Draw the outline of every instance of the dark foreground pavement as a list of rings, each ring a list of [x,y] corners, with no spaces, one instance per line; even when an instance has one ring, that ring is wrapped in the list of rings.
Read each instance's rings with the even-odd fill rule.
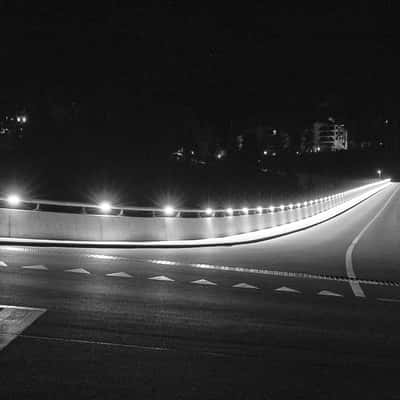
[[[42,308],[47,310],[0,352],[0,399],[44,398],[149,399],[341,399],[352,398],[375,399],[400,399],[398,358],[400,354],[400,288],[396,284],[400,279],[400,191],[396,193],[382,213],[363,235],[353,252],[353,262],[356,275],[368,281],[361,285],[366,297],[356,297],[346,277],[345,254],[351,242],[380,210],[397,188],[393,185],[342,216],[309,230],[266,242],[238,247],[173,250],[110,250],[48,249],[0,246],[0,304]],[[0,305],[0,328],[7,319],[14,323],[18,318],[3,312]],[[219,267],[254,267],[252,272]],[[234,287],[242,282],[254,287]],[[106,276],[117,272],[123,272],[122,276]],[[270,271],[266,275],[255,271]]]

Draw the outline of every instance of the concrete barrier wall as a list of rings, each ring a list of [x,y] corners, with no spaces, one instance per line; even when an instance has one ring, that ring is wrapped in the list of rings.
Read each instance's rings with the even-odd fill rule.
[[[368,185],[346,192],[340,196],[328,201],[320,202],[304,207],[282,211],[278,210],[272,213],[219,217],[182,218],[176,217],[152,217],[148,218],[104,215],[90,215],[15,209],[0,209],[0,238],[13,238],[82,241],[133,241],[137,242],[156,241],[188,240],[218,238],[245,233],[278,226],[304,219],[330,209],[366,192],[384,187],[388,183],[384,181],[376,184]]]

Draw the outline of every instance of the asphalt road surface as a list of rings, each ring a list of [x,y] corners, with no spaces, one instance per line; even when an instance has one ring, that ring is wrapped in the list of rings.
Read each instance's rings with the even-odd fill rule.
[[[400,184],[392,185],[335,219],[304,231],[256,244],[217,248],[128,250],[40,248],[19,246],[0,246],[0,399],[48,398],[53,399],[89,398],[98,399],[348,399],[400,399],[399,370],[400,340]]]

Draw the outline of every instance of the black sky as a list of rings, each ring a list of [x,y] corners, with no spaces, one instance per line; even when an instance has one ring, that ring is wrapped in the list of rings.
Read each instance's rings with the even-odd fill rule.
[[[228,119],[245,120],[261,113],[296,125],[311,116],[322,103],[344,118],[356,118],[373,113],[395,114],[397,110],[399,85],[398,80],[399,61],[395,32],[396,16],[390,1],[382,1],[373,6],[360,2],[356,5],[342,7],[324,2],[317,6],[292,5],[284,0],[271,8],[269,2],[205,4],[194,6],[192,2],[127,2],[47,3],[27,1],[1,2],[0,7],[1,50],[0,100],[3,105],[18,104],[45,108],[50,104],[74,104],[89,115],[111,121],[122,126],[132,120],[167,114],[178,120],[194,113],[198,118],[224,124]]]

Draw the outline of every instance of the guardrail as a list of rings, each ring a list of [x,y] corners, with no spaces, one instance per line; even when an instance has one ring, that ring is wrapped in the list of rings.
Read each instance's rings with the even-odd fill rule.
[[[175,218],[184,218],[229,217],[245,215],[252,215],[256,214],[261,215],[309,207],[313,205],[322,204],[342,200],[355,191],[362,190],[391,181],[389,178],[353,189],[302,202],[276,205],[236,208],[214,209],[209,208],[201,209],[176,209],[172,206],[167,206],[163,208],[144,207],[115,206],[105,202],[98,204],[94,204],[74,202],[66,202],[43,200],[38,199],[28,200],[22,199],[15,195],[11,195],[7,197],[0,197],[0,209],[11,209],[69,213],[76,214],[100,215],[104,216],[108,215],[128,217],[137,217],[152,218],[156,217]]]
[[[384,180],[343,192],[317,199],[294,204],[246,209],[232,209],[216,210],[210,215],[204,210],[172,210],[132,207],[112,207],[107,204],[107,209],[101,205],[90,205],[79,203],[65,203],[33,200],[16,202],[14,198],[1,199],[6,207],[0,208],[0,243],[23,243],[64,246],[148,247],[229,245],[260,240],[304,229],[336,216],[383,189],[390,184],[390,180]],[[128,211],[135,212],[150,212],[151,218],[134,215],[127,215]],[[65,207],[79,210],[79,213],[65,212]],[[53,207],[62,206],[55,210],[44,210],[44,206]]]

